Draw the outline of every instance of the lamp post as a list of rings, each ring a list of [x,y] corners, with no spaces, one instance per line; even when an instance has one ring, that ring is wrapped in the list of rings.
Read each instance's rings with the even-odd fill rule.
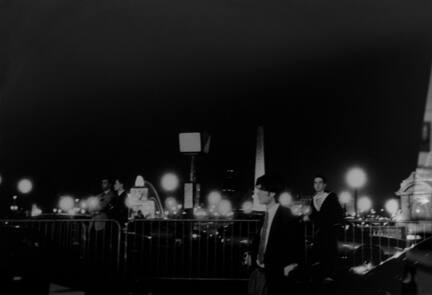
[[[346,175],[346,179],[347,183],[354,191],[354,211],[356,216],[358,212],[358,203],[357,205],[358,197],[358,189],[362,188],[366,183],[367,182],[367,178],[366,174],[364,170],[358,167],[354,167],[349,170]]]

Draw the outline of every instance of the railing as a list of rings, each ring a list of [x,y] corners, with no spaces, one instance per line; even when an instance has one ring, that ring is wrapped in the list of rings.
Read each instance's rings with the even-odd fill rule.
[[[116,272],[120,272],[121,230],[119,223],[114,220],[102,220],[94,221],[87,219],[78,220],[76,219],[69,219],[53,220],[49,219],[43,220],[34,219],[27,220],[0,220],[0,225],[12,227],[24,230],[29,230],[33,234],[38,234],[37,241],[45,243],[53,259],[63,259],[65,264],[82,262],[84,266],[100,264]]]
[[[226,220],[212,219],[208,220],[188,219],[175,220],[171,219],[137,220],[130,221],[123,229],[115,220],[101,220],[95,221],[86,219],[36,220],[0,220],[0,225],[32,230],[51,246],[60,257],[72,257],[86,265],[99,265],[123,274],[127,279],[154,278],[208,279],[242,280],[247,278],[250,270],[242,264],[242,254],[248,250],[253,238],[259,231],[261,225],[259,220]],[[394,254],[432,235],[432,222],[404,222],[391,225],[348,223],[338,227],[340,266],[348,267],[370,262],[377,264]],[[308,263],[312,263],[311,250],[313,246],[314,228],[310,223],[305,223],[305,256]]]
[[[242,265],[242,254],[248,250],[254,236],[258,232],[260,224],[258,220],[160,220],[156,221],[148,220],[136,220],[129,223],[127,227],[125,259],[126,272],[140,276],[165,278],[200,279],[238,279],[247,278],[249,273],[248,269]]]

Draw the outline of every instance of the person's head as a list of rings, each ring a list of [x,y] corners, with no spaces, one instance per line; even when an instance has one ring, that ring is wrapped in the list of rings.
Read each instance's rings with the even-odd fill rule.
[[[258,199],[259,203],[263,205],[268,205],[274,202],[277,202],[276,197],[278,193],[282,190],[282,182],[277,177],[266,174],[256,180],[255,190],[255,194]]]
[[[103,191],[109,190],[111,187],[111,183],[109,179],[107,178],[103,178],[101,181],[101,187]]]
[[[316,193],[323,192],[325,191],[327,184],[326,178],[322,175],[315,175],[315,176],[313,179],[313,186]]]
[[[125,189],[124,186],[124,181],[122,180],[123,179],[117,178],[114,183],[114,190],[116,191],[120,191]]]

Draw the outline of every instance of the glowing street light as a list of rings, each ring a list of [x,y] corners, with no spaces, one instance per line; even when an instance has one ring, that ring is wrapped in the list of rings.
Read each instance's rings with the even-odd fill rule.
[[[68,212],[74,208],[75,206],[75,201],[73,197],[69,196],[61,196],[59,200],[58,207],[63,211]]]
[[[210,192],[207,198],[208,204],[210,207],[214,207],[218,205],[221,201],[222,200],[222,196],[220,192],[216,191],[211,191],[213,192]]]
[[[241,207],[241,209],[245,214],[249,214],[252,213],[253,209],[253,202],[249,200],[244,202],[243,203]]]
[[[370,198],[366,196],[365,196],[358,198],[358,202],[357,206],[361,213],[362,212],[366,212],[370,210],[372,206],[372,202]]]
[[[284,192],[279,195],[279,201],[280,205],[285,206],[283,207],[288,207],[292,205],[293,201],[293,199],[292,195],[288,192]]]
[[[18,186],[17,187],[19,192],[23,194],[27,194],[31,192],[33,188],[33,186],[32,182],[28,179],[23,179],[18,182]]]
[[[220,215],[223,216],[228,216],[232,215],[232,206],[230,201],[225,199],[219,202],[217,210]]]
[[[177,175],[173,173],[168,173],[164,175],[163,175],[161,179],[161,185],[162,187],[165,191],[170,192],[174,191],[178,188],[179,184],[179,180]]]
[[[346,181],[350,187],[354,189],[354,210],[356,215],[358,211],[358,209],[357,205],[358,201],[357,198],[358,198],[357,194],[357,190],[361,188],[365,185],[367,181],[367,177],[366,174],[363,169],[362,169],[358,167],[354,167],[349,170],[346,175]]]
[[[352,197],[351,193],[347,191],[344,191],[340,193],[338,198],[340,203],[343,205],[346,205],[352,202]]]
[[[385,206],[386,211],[392,216],[396,214],[399,209],[399,204],[398,200],[394,199],[390,199],[386,201]]]

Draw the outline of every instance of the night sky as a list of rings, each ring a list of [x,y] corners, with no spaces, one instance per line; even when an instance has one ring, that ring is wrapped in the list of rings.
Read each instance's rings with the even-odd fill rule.
[[[132,182],[138,172],[157,185],[161,174],[168,170],[178,172],[186,181],[188,169],[188,159],[178,153],[178,133],[182,131],[206,131],[213,135],[209,154],[198,158],[198,178],[208,189],[221,186],[226,168],[234,168],[239,189],[245,191],[253,186],[256,127],[262,124],[265,129],[267,170],[282,174],[292,191],[306,195],[312,193],[312,176],[318,172],[328,175],[330,188],[338,192],[345,188],[344,175],[349,166],[360,165],[366,169],[370,180],[362,192],[370,195],[378,202],[391,196],[399,187],[400,182],[415,170],[432,57],[432,3],[428,1],[329,1],[186,0],[92,0],[0,0],[0,164],[2,200],[10,199],[19,178],[26,176],[34,179],[35,189],[30,198],[49,205],[60,195],[67,193],[84,195],[98,192],[101,176],[124,177]]]

